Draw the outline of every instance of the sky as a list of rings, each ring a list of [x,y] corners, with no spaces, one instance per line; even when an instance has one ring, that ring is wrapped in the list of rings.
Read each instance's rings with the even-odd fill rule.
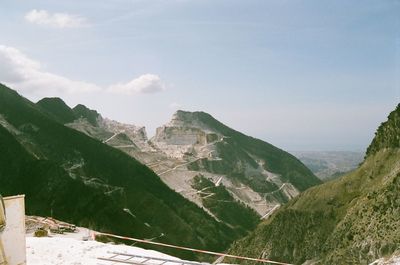
[[[286,150],[319,151],[364,151],[371,141],[377,128],[400,101],[400,0],[365,1],[349,0],[337,1],[317,0],[313,1],[283,0],[167,0],[67,0],[2,0],[0,4],[0,81],[34,102],[44,97],[60,97],[71,107],[81,103],[100,112],[105,117],[146,127],[151,138],[156,128],[169,121],[175,110],[205,111],[227,125],[244,133],[264,140]]]

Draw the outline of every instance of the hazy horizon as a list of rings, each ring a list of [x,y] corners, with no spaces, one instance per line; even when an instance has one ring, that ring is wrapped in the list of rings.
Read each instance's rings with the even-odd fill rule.
[[[108,1],[60,1],[40,0],[26,1],[4,0],[0,12],[0,81],[34,102],[44,97],[60,97],[71,107],[80,103],[98,111],[105,117],[122,122],[145,126],[150,137],[157,127],[167,122],[177,109],[207,112],[226,125],[245,134],[262,139],[287,151],[365,151],[372,139],[377,128],[400,101],[400,47],[399,21],[400,5],[398,1],[247,1],[128,0]]]

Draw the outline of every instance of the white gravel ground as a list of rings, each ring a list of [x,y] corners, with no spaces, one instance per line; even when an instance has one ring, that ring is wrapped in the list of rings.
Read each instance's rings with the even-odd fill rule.
[[[99,260],[98,257],[103,257],[107,258],[113,256],[108,252],[116,252],[171,259],[178,259],[176,258],[159,252],[123,245],[106,244],[94,241],[83,241],[76,238],[60,237],[45,237],[41,238],[31,237],[26,237],[27,251],[27,264],[30,265],[105,265],[117,264],[111,262]],[[167,265],[177,265],[172,263]]]

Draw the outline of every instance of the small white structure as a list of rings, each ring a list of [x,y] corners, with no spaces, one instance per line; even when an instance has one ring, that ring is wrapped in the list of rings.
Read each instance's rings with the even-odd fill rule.
[[[4,231],[0,233],[0,240],[3,246],[6,258],[7,265],[26,265],[26,251],[25,228],[25,210],[24,195],[17,195],[19,196],[5,197],[3,198],[4,200],[6,215],[6,226]]]

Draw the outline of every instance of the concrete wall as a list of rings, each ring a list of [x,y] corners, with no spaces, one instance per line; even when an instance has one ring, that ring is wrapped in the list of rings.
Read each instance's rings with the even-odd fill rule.
[[[6,210],[6,226],[4,231],[0,235],[0,239],[3,245],[8,265],[26,265],[26,252],[25,229],[25,212],[24,195],[19,195],[21,196],[3,197],[4,201]]]

